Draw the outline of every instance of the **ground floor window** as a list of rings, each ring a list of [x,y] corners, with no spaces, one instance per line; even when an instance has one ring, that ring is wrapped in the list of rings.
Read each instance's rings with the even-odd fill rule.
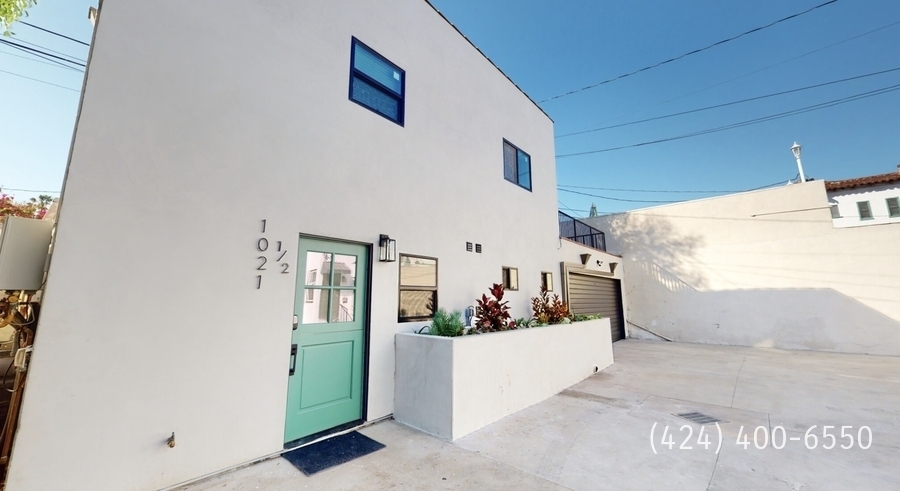
[[[432,319],[437,306],[437,258],[404,254],[400,254],[399,265],[400,269],[398,322],[407,322],[422,321]]]

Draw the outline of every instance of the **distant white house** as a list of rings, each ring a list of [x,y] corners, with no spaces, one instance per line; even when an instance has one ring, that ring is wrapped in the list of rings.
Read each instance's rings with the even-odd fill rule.
[[[900,164],[897,172],[836,181],[826,181],[825,186],[830,204],[834,226],[839,228],[878,225],[893,223],[900,223]]]

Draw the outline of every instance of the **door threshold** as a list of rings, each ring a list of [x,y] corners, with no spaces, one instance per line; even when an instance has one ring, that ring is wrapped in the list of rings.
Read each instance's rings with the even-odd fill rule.
[[[320,442],[336,436],[352,432],[375,424],[388,419],[392,418],[392,414],[375,420],[367,421],[358,420],[342,425],[305,437],[288,442],[284,444],[284,449],[283,453]]]

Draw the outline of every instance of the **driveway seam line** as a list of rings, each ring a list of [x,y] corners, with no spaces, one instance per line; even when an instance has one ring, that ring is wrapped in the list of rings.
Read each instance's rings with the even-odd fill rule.
[[[746,357],[744,357],[742,361],[742,363],[738,373],[736,377],[733,394],[730,408],[734,408],[734,401],[736,393],[737,385],[744,365],[746,361]]]

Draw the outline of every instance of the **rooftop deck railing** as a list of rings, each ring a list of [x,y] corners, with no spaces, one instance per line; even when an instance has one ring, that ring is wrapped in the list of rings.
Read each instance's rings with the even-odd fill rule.
[[[605,234],[601,231],[564,213],[559,210],[559,231],[560,237],[569,239],[595,249],[606,251]]]

